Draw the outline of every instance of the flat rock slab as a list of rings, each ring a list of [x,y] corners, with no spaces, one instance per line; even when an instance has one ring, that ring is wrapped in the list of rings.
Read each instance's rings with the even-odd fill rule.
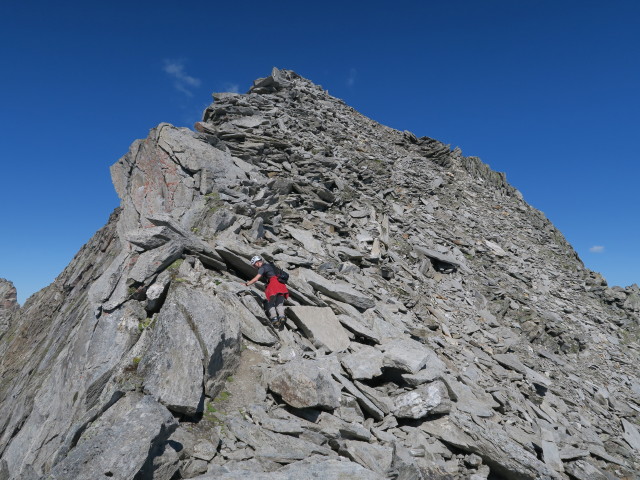
[[[398,395],[394,400],[394,405],[393,414],[398,418],[406,418],[417,419],[422,418],[430,414],[443,414],[448,413],[451,409],[451,402],[446,387],[442,381],[438,381],[420,386],[414,390]]]
[[[53,468],[48,478],[52,480],[91,480],[110,477],[118,479],[133,479],[146,462],[152,446],[161,446],[177,427],[178,423],[167,409],[151,397],[138,394],[130,393],[114,404],[83,433],[77,444],[60,463]]]
[[[382,374],[383,358],[383,354],[377,349],[364,344],[359,350],[354,353],[346,355],[342,358],[341,363],[352,379],[356,380],[371,379]]]
[[[305,281],[316,290],[336,300],[353,306],[361,310],[364,310],[375,307],[375,303],[374,299],[365,294],[353,289],[348,283],[337,281],[331,281],[316,273],[307,269],[299,269],[296,273],[300,280]]]
[[[332,378],[331,368],[327,368],[326,363],[313,360],[294,359],[290,363],[276,367],[270,376],[268,384],[269,389],[281,397],[283,401],[295,408],[309,408],[313,407],[331,410],[340,407],[340,387]]]
[[[311,232],[304,230],[298,229],[287,225],[286,229],[293,238],[302,244],[302,247],[307,251],[313,254],[325,254],[324,250],[320,241],[315,238]]]
[[[623,437],[631,447],[635,449],[640,454],[640,433],[636,427],[628,421],[626,419],[622,419],[622,425],[624,429]]]
[[[525,480],[555,480],[560,478],[558,474],[525,449],[508,435],[499,425],[494,422],[480,418],[471,419],[469,415],[452,410],[448,416],[431,421],[422,422],[420,428],[445,443],[468,453],[474,453],[480,456],[486,464],[490,466],[493,471],[505,478],[515,478]]]
[[[383,351],[384,355],[384,366],[398,369],[408,373],[415,374],[425,366],[429,359],[436,355],[433,351],[421,343],[408,338],[406,339],[396,339],[382,344],[376,347]]]
[[[498,363],[504,367],[518,372],[524,375],[533,383],[535,383],[548,388],[553,383],[550,379],[526,366],[513,354],[508,353],[506,354],[496,354],[492,356]]]
[[[383,475],[388,471],[391,465],[393,457],[393,451],[391,447],[351,440],[347,440],[342,451],[347,457],[368,469]]]
[[[342,314],[337,316],[341,324],[356,335],[372,341],[377,344],[381,344],[381,338],[378,334],[358,320],[348,315]]]
[[[195,477],[191,480],[244,480],[248,479],[257,480],[291,480],[314,479],[349,480],[385,480],[387,475],[381,475],[363,467],[357,463],[327,458],[319,461],[315,456],[308,459],[292,463],[278,470],[270,472],[258,472],[247,470],[240,470],[221,472]],[[225,470],[226,466],[220,469]]]
[[[316,346],[321,346],[326,348],[332,352],[340,352],[345,350],[349,347],[350,341],[347,333],[340,323],[338,319],[331,309],[327,307],[296,306],[288,308],[293,320],[297,325]]]
[[[281,463],[288,463],[306,458],[314,454],[330,455],[331,451],[328,447],[323,447],[302,439],[297,438],[292,436],[279,434],[259,427],[241,419],[232,417],[227,420],[226,424],[233,435],[241,441],[252,447],[255,451],[255,456],[259,458]]]

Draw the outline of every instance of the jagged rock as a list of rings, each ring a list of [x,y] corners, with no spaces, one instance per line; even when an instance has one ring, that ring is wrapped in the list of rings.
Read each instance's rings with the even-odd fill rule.
[[[196,288],[179,283],[172,287],[153,327],[149,347],[139,362],[138,371],[143,380],[144,391],[155,397],[173,411],[193,415],[201,408],[201,400],[204,393],[214,397],[221,390],[224,381],[237,367],[240,344],[240,329],[237,318],[230,309],[235,305],[221,296],[206,293]]]
[[[326,459],[320,460],[313,457],[309,459],[292,463],[276,471],[265,473],[258,473],[245,470],[239,470],[194,477],[193,480],[243,480],[247,478],[251,478],[257,480],[297,480],[309,478],[329,478],[337,480],[382,480],[386,477],[367,469],[356,463],[331,459]]]
[[[294,239],[298,241],[307,252],[314,254],[323,254],[324,252],[321,242],[314,238],[311,232],[292,227],[288,227],[287,230],[291,235]]]
[[[331,367],[327,368],[327,363],[318,361],[297,359],[284,365],[277,367],[270,377],[268,384],[270,390],[277,394],[288,404],[296,408],[311,408],[315,407],[332,410],[340,406],[340,389],[331,377]]]
[[[449,412],[451,408],[451,403],[444,382],[437,381],[426,385],[422,385],[414,390],[398,395],[394,400],[394,405],[393,414],[398,418],[407,418],[418,419],[430,414],[444,414]]]
[[[17,311],[19,307],[17,300],[17,292],[12,282],[5,279],[0,278],[0,336],[8,328],[11,315]]]
[[[331,352],[338,352],[346,350],[349,347],[350,341],[344,329],[333,312],[330,308],[326,308],[302,306],[289,307],[289,311],[294,321],[304,332],[307,337],[316,345],[324,347]]]
[[[326,447],[319,446],[313,443],[287,435],[283,435],[265,430],[245,421],[232,417],[227,422],[228,427],[233,434],[237,438],[254,449],[256,457],[273,461],[280,463],[288,463],[306,458],[314,454],[318,454],[329,455],[332,451]]]
[[[374,307],[375,303],[372,298],[354,289],[344,282],[333,282],[310,270],[306,269],[298,269],[295,274],[301,281],[305,281],[315,289],[331,298],[363,310]]]
[[[346,440],[343,447],[342,453],[352,460],[358,463],[368,469],[383,475],[388,471],[391,465],[393,456],[393,452],[392,448],[353,440]]]
[[[153,446],[165,442],[177,426],[177,422],[167,409],[148,396],[128,394],[109,409],[80,436],[77,444],[66,458],[53,468],[48,478],[64,480],[71,478],[80,480],[85,479],[94,479],[98,476],[118,478],[132,478],[145,466],[145,462],[153,461],[148,456]]]
[[[637,428],[637,427],[630,423],[630,422],[623,418],[621,421],[624,431],[623,437],[631,447],[640,453],[640,433]]]
[[[347,315],[342,314],[337,316],[341,324],[354,333],[359,336],[372,341],[377,344],[381,344],[381,339],[379,335],[371,329],[354,318]]]
[[[384,355],[383,360],[384,366],[401,370],[408,373],[415,374],[426,365],[430,358],[435,356],[434,352],[424,345],[414,340],[408,339],[397,339],[384,343],[377,348],[381,349]]]
[[[463,414],[456,414],[439,419],[425,422],[419,427],[445,443],[466,452],[475,453],[481,457],[486,464],[490,466],[492,470],[508,478],[520,478],[528,480],[549,480],[558,478],[556,474],[543,463],[513,440],[496,424],[490,421],[486,421],[475,423]]]
[[[366,346],[362,346],[357,352],[344,356],[341,361],[344,368],[348,372],[352,379],[358,380],[367,379],[371,379],[382,374],[383,356],[380,351],[372,347]]]

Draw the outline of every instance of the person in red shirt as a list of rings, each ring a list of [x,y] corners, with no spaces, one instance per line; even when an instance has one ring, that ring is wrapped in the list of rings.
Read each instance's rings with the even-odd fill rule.
[[[265,262],[262,257],[257,255],[252,257],[251,264],[253,267],[258,269],[257,275],[249,281],[243,284],[249,286],[255,283],[264,277],[267,284],[265,291],[265,295],[267,300],[267,311],[271,322],[277,327],[281,327],[285,320],[284,300],[290,296],[287,287],[278,278],[275,265]]]

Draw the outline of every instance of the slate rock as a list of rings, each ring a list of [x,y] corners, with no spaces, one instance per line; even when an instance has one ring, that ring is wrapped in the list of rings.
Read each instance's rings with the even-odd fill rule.
[[[349,347],[350,341],[348,335],[331,309],[326,307],[295,306],[289,308],[288,311],[296,324],[315,345],[324,347],[331,352],[340,352],[345,350]]]
[[[404,338],[387,341],[378,347],[384,353],[383,362],[384,366],[401,370],[408,373],[414,374],[421,370],[435,354],[433,351],[421,343],[411,339]]]
[[[92,480],[99,476],[118,478],[122,479],[133,478],[141,469],[147,460],[152,445],[165,442],[177,426],[177,422],[166,408],[155,401],[152,397],[131,393],[121,399],[111,407],[83,433],[75,447],[52,470],[48,478],[66,480],[71,478],[79,480]]]
[[[297,276],[301,281],[305,281],[316,290],[328,296],[329,297],[353,306],[359,309],[364,310],[375,307],[375,302],[371,297],[356,290],[344,282],[333,282],[310,270],[306,269],[299,269],[295,272]]]
[[[268,388],[281,397],[283,401],[295,408],[318,408],[332,410],[340,407],[340,387],[332,380],[331,372],[324,363],[313,360],[294,359],[286,364],[274,368],[268,382]]]
[[[352,379],[356,380],[371,379],[382,374],[383,356],[380,351],[367,345],[364,345],[354,353],[346,355],[342,358],[341,363]]]
[[[214,398],[222,388],[227,377],[233,373],[239,361],[240,337],[240,325],[232,309],[235,304],[222,295],[213,295],[182,283],[176,283],[172,287],[152,329],[150,344],[138,365],[138,371],[143,379],[144,390],[155,397],[173,411],[193,415],[201,408],[201,397],[205,393]]]
[[[448,413],[451,409],[451,402],[446,387],[442,381],[437,381],[429,384],[419,386],[414,390],[400,394],[394,400],[394,405],[393,414],[398,418],[406,418],[419,419],[431,414],[443,414]]]
[[[240,470],[196,477],[192,480],[244,480],[248,478],[255,480],[296,480],[316,478],[323,478],[335,480],[383,480],[387,477],[367,469],[356,463],[329,458],[320,460],[311,456],[311,458],[292,463],[276,471],[260,473],[244,470]]]

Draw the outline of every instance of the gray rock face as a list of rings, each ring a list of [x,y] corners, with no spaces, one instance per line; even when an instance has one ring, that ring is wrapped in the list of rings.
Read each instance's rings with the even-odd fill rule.
[[[394,408],[393,413],[398,418],[407,418],[418,419],[430,414],[440,414],[449,413],[451,408],[451,404],[447,390],[443,382],[437,381],[426,385],[422,385],[414,390],[401,394],[394,399]]]
[[[280,396],[286,403],[296,408],[307,408],[314,407],[333,410],[340,405],[340,390],[337,384],[332,380],[330,368],[319,362],[308,360],[296,360],[277,368],[269,380],[269,389]]]
[[[240,338],[240,328],[238,320],[233,311],[235,304],[226,299],[224,294],[207,293],[195,287],[179,283],[172,288],[154,326],[149,347],[141,359],[138,368],[145,392],[154,396],[172,411],[192,415],[196,413],[204,394],[215,397],[222,387],[226,378],[234,372],[239,360]]]
[[[0,278],[0,336],[8,328],[11,316],[13,314],[18,310],[19,306],[17,302],[17,292],[11,281]]]
[[[306,282],[316,290],[330,297],[363,310],[374,307],[375,303],[372,298],[362,293],[357,291],[344,282],[332,282],[310,270],[301,269],[298,274],[301,280]]]
[[[541,212],[528,205],[502,174],[436,140],[377,125],[294,72],[276,69],[255,83],[248,94],[217,94],[193,132],[161,123],[112,167],[112,176],[122,204],[51,285],[17,308],[13,286],[0,280],[0,479],[91,478],[104,475],[122,479],[255,478],[539,479],[635,478],[639,475],[640,349],[640,286],[610,287],[602,276],[586,269],[572,248]],[[262,281],[249,288],[241,285],[256,274],[248,259],[257,253],[290,272],[287,326],[278,330],[268,327],[262,305]]]
[[[429,358],[434,355],[432,351],[420,343],[410,339],[398,339],[382,344],[379,348],[384,352],[383,362],[385,366],[398,369],[408,373],[415,374],[426,365]]]
[[[338,352],[346,350],[349,346],[350,342],[346,332],[331,309],[326,308],[303,306],[298,306],[289,308],[292,318],[310,340],[319,346],[325,347],[329,352]]]
[[[177,426],[177,422],[167,409],[163,407],[150,397],[132,394],[124,397],[109,409],[81,435],[76,445],[68,456],[53,468],[48,478],[63,480],[72,478],[79,480],[91,480],[102,477],[109,477],[123,479],[133,478],[144,466],[149,459],[150,446],[164,444]]]

